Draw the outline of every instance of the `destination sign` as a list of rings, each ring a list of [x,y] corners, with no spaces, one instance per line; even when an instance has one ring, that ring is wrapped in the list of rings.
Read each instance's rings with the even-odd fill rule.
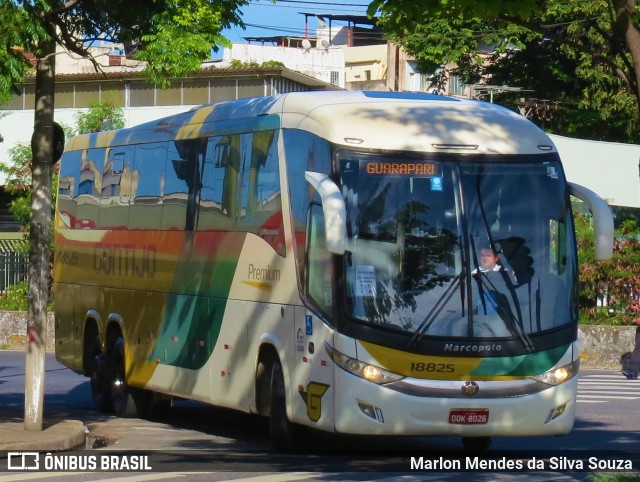
[[[437,174],[437,169],[435,164],[427,163],[422,163],[404,162],[400,163],[394,162],[366,162],[366,173],[370,175],[395,175],[418,176],[432,176]]]

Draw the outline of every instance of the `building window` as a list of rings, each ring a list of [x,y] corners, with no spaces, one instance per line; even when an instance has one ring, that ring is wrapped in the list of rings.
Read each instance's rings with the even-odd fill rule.
[[[74,108],[74,100],[75,84],[60,84],[55,86],[55,108]]]
[[[331,71],[330,74],[330,83],[333,85],[339,86],[339,72],[337,71]]]
[[[223,101],[232,100],[236,99],[236,80],[223,80],[213,79],[211,85],[210,102],[215,103]]]
[[[183,81],[183,101],[185,105],[198,105],[210,103],[209,94],[209,81]]]
[[[156,105],[161,106],[169,106],[182,105],[181,94],[182,83],[179,81],[173,82],[165,89],[158,89],[156,92]]]
[[[98,83],[92,83],[80,82],[75,84],[74,105],[75,108],[85,108],[90,106],[90,104],[99,100],[100,84]],[[56,106],[57,104],[57,97],[56,99]]]
[[[264,80],[260,79],[257,80],[241,79],[238,82],[238,99],[256,97],[261,97],[265,95],[265,85]]]
[[[464,95],[465,91],[465,84],[460,80],[460,76],[456,74],[450,74],[449,79],[449,91],[450,95]]]
[[[130,107],[149,106],[155,105],[154,96],[154,87],[142,82],[132,82],[130,85]]]

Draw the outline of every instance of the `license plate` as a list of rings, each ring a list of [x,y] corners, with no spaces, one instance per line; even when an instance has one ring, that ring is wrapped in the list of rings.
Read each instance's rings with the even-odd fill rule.
[[[489,409],[451,409],[449,413],[449,424],[461,424],[465,425],[478,424],[484,424],[488,423],[489,417]]]

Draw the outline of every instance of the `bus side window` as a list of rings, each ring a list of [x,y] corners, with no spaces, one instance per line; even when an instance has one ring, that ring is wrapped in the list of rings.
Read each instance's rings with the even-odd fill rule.
[[[322,207],[315,203],[310,206],[309,212],[308,231],[307,239],[308,243],[307,252],[308,275],[307,280],[307,293],[314,300],[317,307],[325,314],[330,314],[332,305],[332,288],[331,255],[326,248],[326,242],[324,218]]]
[[[137,145],[136,150],[131,185],[131,194],[128,225],[130,229],[159,229],[161,225],[163,193],[162,189],[167,159],[167,143],[155,143],[151,144]]]
[[[225,176],[230,160],[230,152],[231,146],[229,136],[212,137],[207,140],[206,148],[202,166],[201,179],[201,187],[198,204],[198,215],[197,230],[204,230],[219,229],[232,231],[235,220],[231,218],[223,205],[223,197],[225,185]]]
[[[80,178],[78,189],[77,211],[76,224],[76,229],[96,229],[98,225],[100,199],[102,188],[102,171],[104,166],[106,154],[106,149],[101,148],[84,151],[81,165]]]
[[[82,159],[83,151],[68,151],[62,157],[59,178],[58,201],[58,206],[57,206],[59,218],[67,228],[74,228],[76,224],[77,206],[77,199],[79,192],[80,175],[79,176]]]
[[[163,197],[161,228],[167,230],[184,230],[187,219],[187,205],[189,193],[189,189],[187,181],[189,167],[188,160],[183,158],[176,146],[174,142],[170,142],[167,155]],[[189,166],[193,169],[195,167],[193,163]]]
[[[132,164],[135,150],[134,146],[118,146],[109,149],[105,161],[102,182],[99,223],[101,229],[125,229],[128,224],[128,207],[131,191],[131,184]]]
[[[243,169],[242,176],[242,194],[239,221],[241,228],[256,234],[261,237],[275,249],[278,254],[285,255],[285,250],[279,176],[279,161],[275,131],[260,131],[250,134],[245,134],[242,144]]]

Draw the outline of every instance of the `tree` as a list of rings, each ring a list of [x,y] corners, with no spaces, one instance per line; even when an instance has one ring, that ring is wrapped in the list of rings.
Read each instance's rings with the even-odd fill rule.
[[[430,68],[441,65],[454,66],[467,82],[475,82],[483,75],[491,75],[491,83],[509,80],[525,83],[521,87],[536,89],[536,96],[549,94],[564,101],[572,116],[581,108],[579,120],[589,127],[593,138],[603,138],[602,120],[606,121],[604,135],[609,140],[640,140],[638,121],[640,117],[640,68],[640,34],[637,28],[640,18],[632,0],[568,2],[563,0],[495,0],[427,0],[420,2],[405,0],[374,0],[369,7],[370,15],[380,8],[381,24],[389,36],[418,58],[420,67]],[[498,70],[487,68],[489,58],[495,66],[518,65],[504,71],[506,75],[498,76]],[[570,133],[585,131],[566,115],[564,121],[575,124],[563,127]],[[495,55],[483,54],[482,45],[490,46]]]
[[[110,101],[100,102],[90,102],[88,111],[79,111],[75,117],[77,125],[77,134],[82,134],[107,130],[119,129],[124,127],[124,110],[116,106]]]
[[[199,70],[202,61],[210,58],[211,49],[228,43],[221,34],[222,29],[235,24],[243,26],[238,9],[249,0],[160,0],[152,2],[134,2],[123,0],[101,0],[93,1],[69,0],[0,0],[0,26],[3,32],[2,40],[4,49],[0,49],[0,100],[7,100],[14,86],[32,66],[25,52],[35,55],[36,75],[34,130],[31,145],[33,154],[32,173],[32,204],[30,226],[28,336],[25,389],[25,430],[42,430],[42,412],[44,393],[44,370],[46,311],[49,289],[49,248],[51,204],[51,170],[54,160],[54,117],[55,53],[57,44],[83,57],[91,57],[87,45],[98,39],[124,43],[130,55],[149,64],[145,74],[154,83],[161,86],[168,84],[168,78]]]
[[[633,218],[622,222],[615,232],[613,257],[609,260],[596,262],[594,247],[594,235],[590,217],[576,208],[575,213],[575,221],[577,237],[578,255],[580,261],[581,309],[581,320],[597,322],[603,318],[603,310],[614,324],[633,324],[640,316],[640,226]],[[600,310],[597,307],[597,299],[606,297],[607,307]],[[613,310],[610,314],[609,309]]]

